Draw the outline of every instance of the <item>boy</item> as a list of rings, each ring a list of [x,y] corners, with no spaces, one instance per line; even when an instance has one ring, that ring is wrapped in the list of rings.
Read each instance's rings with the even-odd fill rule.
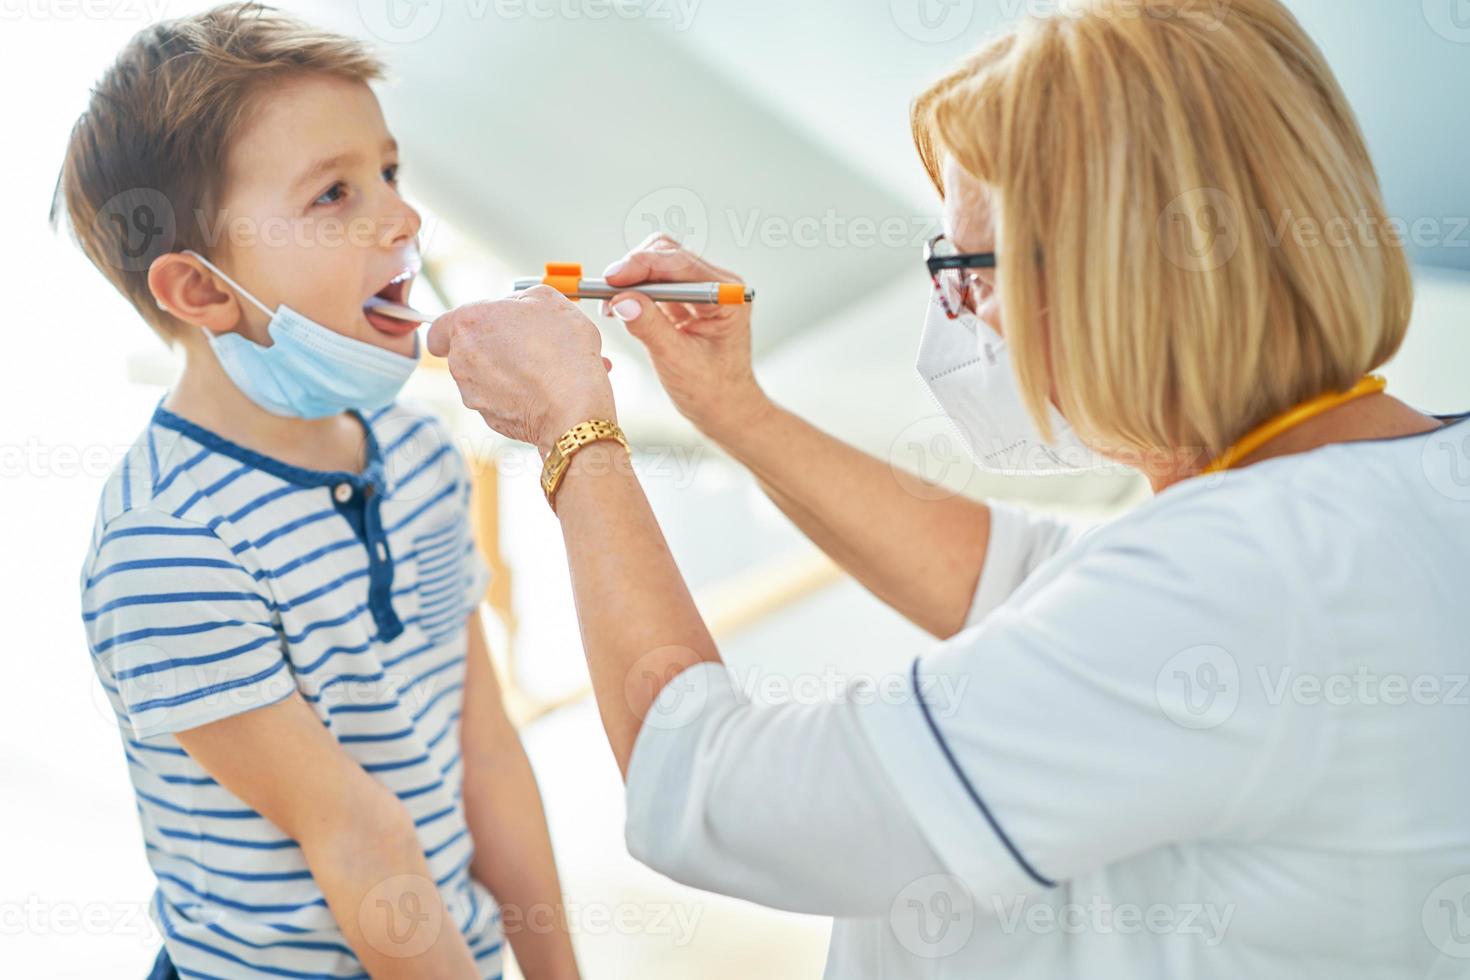
[[[516,959],[530,978],[577,975],[540,798],[526,755],[504,713],[476,610],[489,575],[468,534],[466,468],[439,423],[392,401],[418,356],[413,328],[363,309],[374,294],[403,302],[414,273],[419,216],[398,195],[396,149],[370,87],[382,65],[353,39],[322,33],[258,5],[234,4],[148,28],[133,39],[100,82],[70,139],[53,215],[64,211],[83,250],[160,335],[183,349],[187,366],[105,488],[82,576],[82,607],[94,665],[117,713],[149,862],[159,883],[150,908],[165,938],[155,976],[499,977],[503,907]]]

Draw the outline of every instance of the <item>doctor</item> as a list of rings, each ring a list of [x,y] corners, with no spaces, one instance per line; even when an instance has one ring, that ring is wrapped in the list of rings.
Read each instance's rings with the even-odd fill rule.
[[[943,199],[947,233],[926,256],[935,284],[917,360],[924,379],[982,464],[1061,470],[1107,459],[1144,469],[1157,495],[1131,512],[1088,533],[1008,505],[911,496],[888,468],[771,403],[752,374],[747,310],[659,307],[638,296],[640,281],[733,278],[666,240],[649,241],[606,272],[630,290],[610,306],[644,345],[677,408],[754,473],[778,506],[873,593],[943,641],[887,685],[853,684],[836,704],[752,704],[733,686],[628,463],[594,324],[549,288],[460,308],[436,322],[428,339],[492,429],[540,447],[564,537],[588,664],[605,729],[628,786],[627,844],[640,861],[684,883],[782,908],[835,916],[827,977],[1359,977],[1464,975],[1470,952],[1470,708],[1466,708],[1465,564],[1470,552],[1470,420],[1427,417],[1391,396],[1372,374],[1399,349],[1411,311],[1411,280],[1354,116],[1319,52],[1279,0],[1236,0],[1221,20],[1189,1],[1094,0],[1083,14],[1032,20],[977,52],[916,100],[912,120],[919,153]]]

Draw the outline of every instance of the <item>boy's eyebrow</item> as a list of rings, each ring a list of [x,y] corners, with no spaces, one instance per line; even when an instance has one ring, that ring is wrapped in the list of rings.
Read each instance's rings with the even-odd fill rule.
[[[354,152],[348,152],[335,155],[315,162],[292,183],[293,190],[310,184],[330,172],[360,160],[361,154]],[[399,148],[396,140],[390,137],[383,142],[381,149],[384,154],[395,154]]]

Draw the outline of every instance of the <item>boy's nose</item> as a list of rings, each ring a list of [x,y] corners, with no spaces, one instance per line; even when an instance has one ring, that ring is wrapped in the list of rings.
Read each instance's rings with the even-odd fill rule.
[[[383,225],[382,246],[392,248],[403,247],[416,239],[421,228],[422,220],[418,212],[400,198],[396,198],[397,206],[392,214],[387,217]]]

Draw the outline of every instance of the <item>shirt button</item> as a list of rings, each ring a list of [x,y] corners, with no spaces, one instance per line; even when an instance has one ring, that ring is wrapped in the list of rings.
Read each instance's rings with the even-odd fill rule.
[[[340,483],[333,490],[333,496],[338,503],[344,504],[350,501],[353,495],[353,489],[351,485],[347,483]]]
[[[376,549],[379,560],[385,563],[388,559],[386,544],[382,542],[379,542]]]

